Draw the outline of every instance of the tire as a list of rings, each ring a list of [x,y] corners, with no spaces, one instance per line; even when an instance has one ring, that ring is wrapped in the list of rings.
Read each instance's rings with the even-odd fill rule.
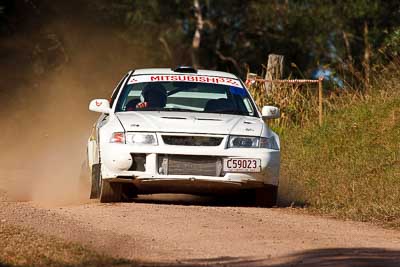
[[[103,203],[117,202],[121,201],[122,197],[122,184],[120,183],[113,183],[106,180],[102,180],[101,184],[100,197],[100,202]]]
[[[100,194],[101,184],[101,164],[95,164],[92,166],[91,179],[91,186],[90,199],[94,199],[99,198]]]
[[[264,185],[264,187],[256,189],[255,190],[255,205],[259,207],[273,207],[277,205],[278,191],[278,186],[270,185]]]

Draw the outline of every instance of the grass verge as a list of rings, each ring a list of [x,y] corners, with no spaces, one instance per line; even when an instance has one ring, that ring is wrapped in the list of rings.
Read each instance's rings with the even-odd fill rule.
[[[282,150],[282,175],[287,191],[283,193],[289,201],[297,203],[304,203],[308,206],[310,211],[322,214],[328,214],[345,219],[383,223],[391,226],[400,227],[400,87],[393,90],[376,92],[348,106],[327,115],[323,126],[290,127],[283,130],[281,134]]]
[[[77,244],[69,243],[59,239],[42,235],[23,227],[0,223],[0,266],[88,266],[138,266],[137,264],[123,260],[113,258],[93,252]]]

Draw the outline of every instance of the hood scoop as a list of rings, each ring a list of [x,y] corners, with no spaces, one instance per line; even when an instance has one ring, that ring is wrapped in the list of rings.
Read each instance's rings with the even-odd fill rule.
[[[165,119],[172,119],[181,120],[185,120],[188,118],[182,117],[176,117],[164,116],[160,118]]]
[[[168,116],[163,116],[159,118],[165,119],[178,120],[186,120],[189,118],[184,117]],[[195,117],[194,120],[203,121],[222,121],[221,119],[211,118],[199,118]],[[191,119],[193,119],[192,117]]]
[[[203,121],[221,121],[223,120],[211,118],[196,118],[196,120]]]

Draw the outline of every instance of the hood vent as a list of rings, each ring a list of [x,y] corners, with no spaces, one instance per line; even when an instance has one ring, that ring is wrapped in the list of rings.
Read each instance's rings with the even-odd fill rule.
[[[223,120],[211,118],[196,118],[196,120],[203,121],[221,121]]]
[[[172,117],[164,116],[160,118],[167,119],[172,119],[181,120],[185,120],[188,118],[182,117]]]

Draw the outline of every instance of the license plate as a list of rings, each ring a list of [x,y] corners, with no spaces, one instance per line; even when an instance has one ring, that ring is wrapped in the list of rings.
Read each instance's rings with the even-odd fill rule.
[[[260,172],[261,170],[261,160],[259,159],[238,158],[237,158],[231,158],[227,159],[223,159],[223,171],[228,172]]]

